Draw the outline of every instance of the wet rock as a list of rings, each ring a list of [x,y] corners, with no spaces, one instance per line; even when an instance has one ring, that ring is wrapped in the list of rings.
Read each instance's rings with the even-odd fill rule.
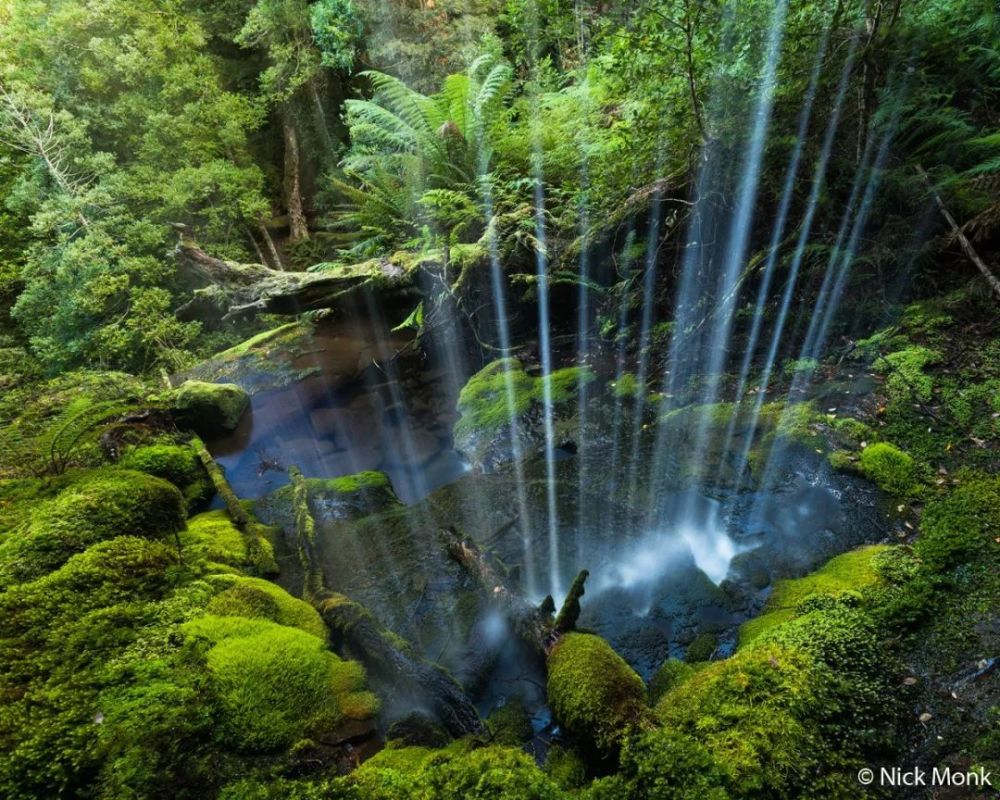
[[[452,740],[447,732],[429,716],[420,712],[413,712],[391,725],[386,736],[387,740],[398,742],[406,746],[434,748],[440,748],[445,746]]]

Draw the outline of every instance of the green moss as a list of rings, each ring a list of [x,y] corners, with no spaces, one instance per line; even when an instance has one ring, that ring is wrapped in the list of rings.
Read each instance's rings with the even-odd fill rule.
[[[947,495],[928,502],[923,514],[920,527],[921,533],[914,546],[915,554],[933,571],[945,570],[971,557],[998,548],[997,540],[1000,536],[1000,477],[969,471],[958,473],[959,485]]]
[[[206,609],[209,613],[219,616],[235,616],[266,619],[291,627],[296,627],[325,641],[328,634],[326,626],[315,609],[309,603],[294,597],[276,584],[261,578],[228,575],[212,576],[210,581],[214,586],[222,588],[221,592],[213,598]]]
[[[168,404],[174,414],[178,425],[188,428],[206,436],[234,430],[251,403],[245,391],[235,384],[227,383],[210,383],[192,380],[188,380],[170,394]]]
[[[897,496],[904,497],[914,493],[916,489],[916,466],[912,457],[886,441],[867,446],[861,453],[861,466],[865,474],[885,491]]]
[[[365,471],[350,475],[326,480],[328,487],[334,491],[346,494],[360,491],[366,489],[391,489],[391,484],[386,474],[378,471]]]
[[[890,399],[915,399],[926,403],[931,399],[934,385],[933,378],[924,372],[924,368],[941,360],[941,353],[922,346],[914,346],[888,354],[874,363],[873,368],[887,374],[886,386]]]
[[[487,720],[487,727],[491,734],[493,740],[498,744],[514,746],[519,746],[533,737],[533,729],[531,720],[522,703],[516,700],[508,700],[505,704],[491,712]]]
[[[244,536],[232,522],[225,510],[219,509],[198,514],[188,520],[187,529],[178,534],[185,560],[206,562],[210,566],[221,565],[226,567],[239,568],[246,566],[248,562],[248,555]]]
[[[234,360],[242,358],[252,353],[261,357],[266,357],[272,349],[287,346],[296,342],[304,335],[311,334],[312,328],[307,323],[293,322],[257,334],[230,348],[216,355],[215,359]]]
[[[820,597],[836,597],[858,592],[876,585],[881,579],[878,570],[878,557],[891,548],[885,545],[874,545],[857,549],[840,555],[832,559],[820,569],[802,578],[778,581],[769,597],[763,614],[742,624],[739,634],[739,647],[743,647],[795,617],[800,604],[811,598]]]
[[[376,800],[410,800],[414,798],[432,798],[436,800],[468,800],[475,797],[484,800],[558,800],[562,795],[554,781],[536,765],[529,755],[517,749],[499,746],[473,747],[471,742],[461,740],[444,749],[432,751],[421,748],[387,748],[363,764],[352,776],[365,798]]]
[[[549,776],[564,790],[575,790],[584,787],[588,780],[586,763],[583,758],[576,750],[554,744],[547,752],[544,767]]]
[[[830,678],[808,655],[777,645],[768,645],[740,652],[729,659],[713,662],[664,696],[656,706],[657,716],[668,729],[694,737],[706,748],[711,759],[725,771],[730,785],[737,788],[741,797],[802,797],[803,782],[811,780],[826,753],[826,747],[817,733],[816,722],[826,710],[827,704],[824,688]]]
[[[513,358],[504,358],[492,362],[470,378],[459,394],[458,409],[461,415],[455,426],[456,436],[493,431],[509,424],[511,415],[520,416],[535,404],[543,402],[548,387],[553,405],[558,406],[575,399],[579,386],[595,380],[593,373],[586,367],[570,367],[558,370],[547,376],[532,377],[525,372],[521,362]]]
[[[643,725],[647,719],[646,690],[643,681],[615,651],[600,637],[582,633],[570,633],[562,637],[550,654],[548,660],[549,671],[547,689],[549,703],[556,719],[581,742],[600,753],[613,755],[630,728]]]
[[[799,374],[814,372],[819,367],[819,362],[813,358],[800,358],[802,359],[789,360],[785,362],[782,368],[783,374],[789,378]]]
[[[364,670],[358,663],[343,661],[327,649],[323,640],[306,632],[267,621],[208,615],[186,623],[183,627],[190,635],[205,639],[211,643],[206,655],[206,663],[220,702],[224,735],[236,748],[256,752],[267,752],[290,746],[304,738],[320,737],[348,719],[363,719],[373,716],[378,706],[377,698],[365,689]]]
[[[190,507],[194,507],[208,499],[214,491],[211,481],[205,472],[197,455],[191,447],[173,442],[162,442],[142,446],[127,448],[119,460],[119,466],[126,468],[147,473],[171,482],[182,491]]]
[[[660,699],[664,694],[682,683],[694,674],[695,668],[691,665],[675,658],[669,658],[658,668],[650,681],[649,688],[650,700],[654,703]]]
[[[164,480],[139,472],[115,469],[101,469],[81,476],[55,497],[36,508],[23,532],[5,540],[0,549],[0,584],[33,579],[57,567],[74,554],[97,542],[122,535],[150,537],[171,536],[184,527],[185,512],[183,499],[177,488]]]
[[[628,740],[622,756],[622,777],[625,782],[623,798],[669,798],[673,800],[727,800],[730,796],[724,789],[726,774],[709,750],[691,736],[674,730],[653,730]]]
[[[842,472],[855,472],[859,471],[858,457],[848,451],[842,450],[834,450],[827,454],[827,459],[831,467],[836,470]]]

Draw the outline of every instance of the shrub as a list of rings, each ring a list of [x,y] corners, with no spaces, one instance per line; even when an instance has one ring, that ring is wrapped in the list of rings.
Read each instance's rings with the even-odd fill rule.
[[[647,719],[646,692],[644,682],[615,651],[600,637],[582,633],[568,633],[556,644],[548,658],[549,674],[547,688],[549,702],[556,719],[585,746],[605,755],[615,754],[629,728],[643,725]]]
[[[866,475],[885,491],[898,496],[907,496],[915,490],[916,466],[912,457],[887,442],[881,442],[867,446],[861,453],[861,465]]]

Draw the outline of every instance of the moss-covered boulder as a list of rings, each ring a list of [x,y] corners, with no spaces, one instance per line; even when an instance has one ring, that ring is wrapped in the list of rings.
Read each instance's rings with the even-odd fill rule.
[[[219,572],[231,572],[244,568],[249,562],[245,536],[232,522],[226,510],[218,509],[196,515],[188,520],[186,529],[178,535],[186,563],[203,565],[206,571]],[[267,541],[262,539],[262,546],[267,547]]]
[[[726,660],[713,662],[662,697],[656,706],[656,714],[666,728],[695,737],[707,750],[712,760],[726,772],[729,786],[738,787],[742,797],[803,797],[804,782],[816,773],[827,751],[819,732],[820,720],[829,708],[827,690],[832,677],[807,654],[777,645],[750,649]]]
[[[193,380],[187,380],[168,396],[168,404],[179,426],[193,430],[206,437],[234,430],[251,403],[245,391],[234,383],[211,383]]]
[[[884,490],[893,495],[904,497],[913,493],[916,489],[916,465],[912,457],[888,442],[880,442],[866,446],[861,452],[860,459],[864,474]]]
[[[32,579],[58,567],[73,555],[100,541],[124,535],[152,538],[171,537],[185,525],[185,503],[178,489],[167,481],[141,472],[117,469],[101,469],[83,475],[52,499],[38,506],[33,512],[29,523],[21,530],[11,533],[0,546],[0,585]]]
[[[332,737],[339,727],[351,721],[371,720],[378,709],[378,699],[365,688],[364,669],[356,662],[344,661],[328,650],[322,639],[298,628],[289,627],[266,620],[240,617],[207,615],[187,623],[184,628],[189,635],[209,642],[205,658],[222,711],[223,736],[237,749],[254,752],[270,752],[291,746],[306,739]]]
[[[195,508],[209,499],[215,491],[212,483],[193,448],[187,445],[169,441],[164,441],[126,448],[118,462],[121,467],[147,473],[171,482],[181,490],[190,508]]]
[[[610,756],[616,753],[629,730],[645,725],[648,718],[646,687],[642,680],[616,652],[601,638],[595,635],[573,632],[562,637],[549,655],[547,696],[555,718],[584,746],[600,755]]]
[[[315,608],[308,603],[293,596],[272,582],[259,578],[231,575],[219,575],[210,577],[211,584],[221,590],[205,608],[209,613],[219,616],[236,616],[251,619],[263,619],[299,629],[325,640],[328,633],[325,625]]]
[[[470,378],[460,393],[457,406],[460,416],[453,429],[455,446],[476,470],[493,471],[501,464],[539,452],[545,443],[544,405],[547,398],[551,402],[558,446],[566,438],[574,439],[577,433],[571,420],[575,417],[580,388],[595,380],[594,374],[586,367],[569,367],[552,372],[549,376],[530,375],[518,359],[504,358],[492,362]]]
[[[365,471],[335,478],[306,478],[306,482],[309,511],[318,524],[338,520],[355,519],[393,508],[400,504],[386,473],[375,471]],[[278,526],[286,530],[295,530],[294,488],[289,484],[255,501],[254,514],[265,523]]]
[[[855,594],[877,585],[881,579],[877,566],[879,558],[891,548],[884,545],[874,545],[859,548],[837,556],[829,561],[819,569],[801,578],[778,581],[768,599],[763,613],[741,625],[739,636],[739,643],[741,647],[749,644],[761,636],[795,617],[801,604],[816,598],[837,598],[850,594]]]

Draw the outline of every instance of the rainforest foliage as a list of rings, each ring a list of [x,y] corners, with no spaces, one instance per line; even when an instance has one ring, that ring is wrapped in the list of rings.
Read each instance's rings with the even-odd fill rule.
[[[1000,18],[993,0],[129,0],[0,0],[0,795],[7,798],[395,800],[694,800],[858,797],[857,769],[912,761],[1000,771],[997,605],[1000,588]],[[304,375],[299,339],[321,315],[201,314],[188,300],[216,297],[178,263],[178,246],[291,274],[415,273],[415,298],[390,321],[419,345],[448,309],[479,361],[458,396],[453,442],[469,441],[476,467],[521,455],[546,437],[542,408],[565,411],[637,408],[635,435],[657,425],[684,448],[701,435],[706,465],[680,479],[688,487],[715,473],[753,487],[782,447],[815,454],[824,467],[874,484],[892,522],[891,533],[767,589],[761,610],[728,639],[702,632],[650,675],[641,676],[603,639],[588,630],[546,632],[542,692],[560,735],[542,746],[523,708],[506,703],[468,736],[453,737],[435,724],[408,731],[383,724],[399,699],[379,674],[387,662],[452,689],[453,677],[413,658],[414,647],[362,609],[339,629],[311,601],[278,587],[276,575],[307,567],[313,542],[308,502],[295,500],[290,532],[263,524],[264,506],[237,497],[200,439],[239,429],[251,403],[243,386],[183,379],[192,367],[239,362],[288,384]],[[720,231],[704,221],[736,208],[762,106],[771,114],[753,171],[757,201],[731,297],[710,281],[685,320],[671,319],[685,269]],[[503,340],[533,342],[539,299],[552,295],[552,333],[585,329],[616,375],[567,359],[541,375]],[[713,403],[694,404],[703,376],[662,374],[672,340],[723,324],[733,327]],[[383,473],[364,472],[327,481],[326,505],[343,510],[360,491],[397,503]],[[813,301],[836,291],[844,312],[830,322],[829,350],[809,352],[787,343],[811,330]],[[748,409],[747,374],[789,397]],[[759,326],[785,322],[790,288],[789,337],[769,352]],[[384,663],[362,658],[361,635],[392,654]],[[723,458],[735,441],[746,454],[735,476]],[[854,234],[844,208],[863,207],[865,223]],[[592,319],[576,311],[586,292]],[[835,262],[843,283],[827,285]]]

